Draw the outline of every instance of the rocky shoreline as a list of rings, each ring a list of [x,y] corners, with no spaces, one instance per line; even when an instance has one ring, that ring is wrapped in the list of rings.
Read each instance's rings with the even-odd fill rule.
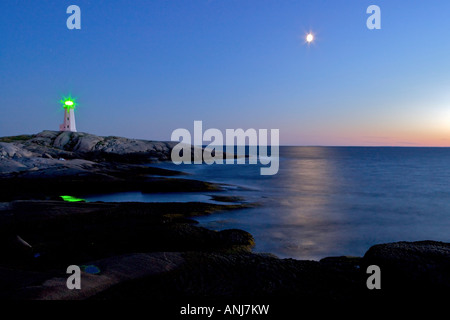
[[[331,301],[386,300],[404,298],[437,299],[448,296],[450,285],[450,244],[433,241],[405,242],[377,245],[370,247],[363,257],[331,257],[316,261],[280,259],[270,254],[256,254],[251,251],[254,241],[250,234],[242,230],[213,231],[198,226],[195,221],[196,216],[249,207],[257,204],[239,203],[220,195],[221,185],[178,177],[180,172],[147,167],[141,164],[150,161],[163,161],[170,158],[172,144],[112,137],[104,138],[82,133],[45,131],[37,135],[0,138],[0,243],[0,298],[16,300],[148,300],[159,302],[192,300],[221,301],[232,299],[318,300],[324,302]],[[132,190],[147,192],[173,192],[218,191],[216,198],[224,205],[201,203],[106,203],[64,202],[60,197],[63,193],[78,197],[94,192],[106,193]],[[73,264],[83,266],[95,266],[99,272],[93,273],[86,269],[82,274],[82,290],[68,290],[65,284],[67,278],[66,267]],[[368,290],[366,284],[368,275],[366,271],[368,265],[378,265],[382,271],[382,290]]]
[[[250,252],[255,240],[250,234],[241,230],[212,231],[196,225],[195,216],[239,208],[243,205],[217,205],[201,203],[72,203],[42,200],[21,200],[2,205],[0,212],[1,225],[0,296],[4,299],[63,299],[140,300],[207,299],[218,300],[235,298],[285,298],[320,299],[324,301],[346,301],[379,297],[380,293],[368,290],[366,286],[366,267],[376,263],[383,271],[383,297],[405,296],[416,297],[427,291],[427,298],[447,291],[450,286],[448,275],[450,244],[432,241],[391,243],[371,247],[363,257],[331,257],[316,261],[281,259],[269,254],[258,254]],[[96,265],[100,270],[99,274],[82,273],[82,283],[85,290],[68,290],[65,285],[67,265]]]

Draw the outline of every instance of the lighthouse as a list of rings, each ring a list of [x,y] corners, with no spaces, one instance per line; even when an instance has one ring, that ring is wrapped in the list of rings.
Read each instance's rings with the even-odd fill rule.
[[[64,111],[65,109],[64,116],[64,122],[59,126],[60,131],[67,131],[76,132],[75,116],[74,111],[77,104],[74,99],[69,96],[70,97],[65,97],[60,101],[63,105]]]

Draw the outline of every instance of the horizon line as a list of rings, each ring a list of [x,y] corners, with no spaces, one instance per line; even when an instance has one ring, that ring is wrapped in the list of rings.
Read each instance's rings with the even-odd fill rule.
[[[314,144],[280,144],[279,147],[325,147],[348,148],[352,147],[359,148],[450,148],[450,145],[446,146],[422,145],[336,145]],[[36,135],[39,133],[21,133],[23,134],[0,136],[0,139],[7,138],[29,135]],[[121,136],[122,138],[140,140],[154,141],[167,142],[180,142],[178,141],[164,140],[160,140],[137,138],[129,138]],[[249,147],[258,147],[258,145],[233,145],[236,147],[240,146]],[[82,133],[87,134],[98,135],[87,132],[77,131],[77,133]],[[105,136],[97,135],[103,137],[119,137],[115,135],[109,135]],[[221,145],[214,145],[206,144],[201,147],[212,146],[212,147]],[[60,131],[58,130],[52,130],[46,129],[40,132],[47,131]],[[225,147],[228,145],[222,145]]]

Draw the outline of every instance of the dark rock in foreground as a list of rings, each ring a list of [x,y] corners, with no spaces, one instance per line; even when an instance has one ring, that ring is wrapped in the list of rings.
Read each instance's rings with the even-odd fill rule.
[[[252,253],[253,239],[247,232],[239,230],[226,230],[218,232],[198,227],[190,217],[225,210],[239,208],[243,205],[214,205],[198,203],[78,203],[72,204],[54,201],[18,201],[1,207],[0,214],[1,235],[0,282],[0,294],[3,298],[26,299],[89,299],[146,300],[154,302],[203,300],[212,301],[259,299],[335,302],[375,301],[382,302],[407,299],[436,300],[447,296],[450,289],[449,274],[450,244],[432,241],[395,243],[379,245],[370,248],[364,257],[331,257],[316,261],[305,261],[290,259],[280,259],[272,255]],[[98,266],[100,274],[82,273],[85,290],[69,291],[65,286],[65,270],[70,264]],[[381,266],[381,290],[369,290],[366,285],[367,266],[373,264]]]
[[[16,201],[0,207],[0,288],[0,297],[22,299],[43,299],[46,292],[52,292],[48,298],[66,298],[75,299],[86,298],[122,281],[139,278],[152,273],[155,265],[140,263],[139,268],[134,264],[138,258],[123,259],[118,257],[145,252],[176,251],[232,252],[249,251],[254,243],[251,235],[241,230],[214,231],[199,227],[189,217],[245,207],[242,205],[219,205],[200,203],[71,203],[60,201]],[[64,282],[62,288],[54,283],[60,283],[59,278],[64,277],[67,266],[74,264],[81,265],[97,260],[103,271],[117,268],[117,260],[130,273],[124,278],[100,281],[96,284],[94,276],[88,292],[68,293]]]
[[[416,242],[401,242],[376,245],[370,248],[364,256],[364,263],[367,265],[375,264],[379,266],[383,274],[382,288],[392,294],[396,294],[400,292],[408,292],[409,295],[421,295],[427,292],[427,295],[435,295],[436,293],[445,292],[450,293],[450,243],[446,243],[433,241],[420,241]]]
[[[383,248],[398,250],[398,256],[388,265],[384,263],[386,257],[382,254],[377,257],[365,258],[349,257],[332,257],[318,261],[302,261],[290,259],[280,259],[266,255],[247,253],[238,253],[234,254],[191,252],[183,253],[185,262],[176,269],[165,274],[129,282],[113,287],[94,297],[95,299],[157,300],[176,299],[180,301],[188,301],[192,299],[203,301],[218,301],[254,299],[261,301],[285,301],[303,303],[310,301],[325,303],[334,302],[359,303],[373,303],[374,308],[380,304],[419,301],[423,303],[443,301],[447,298],[450,287],[448,283],[449,271],[448,267],[449,251],[445,248],[440,259],[430,270],[423,270],[417,260],[421,260],[425,255],[433,255],[436,247],[444,248],[450,245],[431,241],[427,241],[428,248],[423,247],[423,243],[402,243],[401,249],[397,243],[383,244]],[[366,269],[368,261],[381,267],[382,273],[382,290],[369,290],[366,285],[367,276]],[[447,278],[441,282],[424,281],[411,292],[411,286],[400,288],[401,279],[417,278],[427,279],[432,269],[435,279]],[[391,276],[396,269],[397,273],[395,277]],[[367,254],[374,252],[372,247]]]

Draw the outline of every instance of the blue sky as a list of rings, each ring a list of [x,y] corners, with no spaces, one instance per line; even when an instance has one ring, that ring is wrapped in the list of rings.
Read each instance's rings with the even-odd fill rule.
[[[39,132],[45,129],[57,130],[64,116],[58,100],[69,92],[78,97],[79,106],[76,112],[78,130],[101,135],[112,135],[169,141],[172,131],[178,128],[193,130],[193,120],[203,120],[203,128],[231,128],[280,129],[280,143],[291,145],[450,145],[450,2],[442,0],[421,1],[413,0],[382,1],[378,0],[293,1],[241,0],[65,1],[6,1],[0,1],[0,136]],[[81,30],[68,30],[66,26],[66,8],[73,3],[81,8]],[[368,30],[366,8],[374,3],[381,8],[381,30]],[[304,39],[308,31],[312,31],[316,38],[314,44],[306,45]]]

